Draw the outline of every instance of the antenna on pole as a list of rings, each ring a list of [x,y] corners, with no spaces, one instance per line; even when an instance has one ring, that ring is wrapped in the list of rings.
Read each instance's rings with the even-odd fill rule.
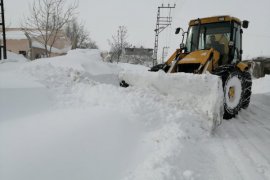
[[[172,7],[169,3],[166,7],[163,3],[162,5],[158,7],[157,19],[155,33],[155,43],[154,47],[153,62],[153,66],[157,65],[158,46],[159,44],[159,34],[169,26],[171,25],[172,19],[171,14],[171,10],[175,8],[176,6],[176,4],[175,3]],[[169,11],[168,16],[163,16],[161,15],[161,11],[163,11],[165,10]]]
[[[0,4],[1,8],[0,6],[1,13],[0,11],[1,16],[0,23],[1,29],[0,29],[2,32],[2,38],[1,38],[2,40],[0,46],[0,60],[2,60],[2,58],[5,59],[7,59],[7,55],[6,36],[5,21],[4,10],[4,5],[3,0],[0,0]],[[2,55],[3,53],[3,57]]]

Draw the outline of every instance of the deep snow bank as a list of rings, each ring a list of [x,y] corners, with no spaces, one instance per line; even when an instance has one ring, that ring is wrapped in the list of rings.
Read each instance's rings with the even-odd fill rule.
[[[49,64],[55,67],[66,69],[71,69],[82,72],[82,71],[90,73],[92,75],[117,74],[116,73],[120,70],[116,65],[112,64],[103,62],[99,50],[86,50],[78,49],[80,50],[75,50],[69,51],[67,55],[66,56],[62,56],[51,58],[37,60],[33,62],[33,66],[36,65],[40,65]]]
[[[223,91],[221,79],[217,76],[206,74],[200,75],[180,73],[171,74],[167,74],[162,71],[156,72],[142,72],[122,71],[119,75],[119,79],[122,80],[131,85],[143,88],[152,88],[165,95],[173,97],[176,101],[187,107],[196,111],[203,112],[206,117],[208,117],[208,125],[210,130],[214,128],[219,124],[220,124],[223,117]]]
[[[208,118],[206,114],[207,103],[212,103],[205,97],[215,94],[211,88],[218,85],[213,77],[208,75],[199,76],[191,75],[167,75],[161,72],[148,74],[146,67],[123,64],[108,64],[101,61],[98,51],[77,50],[71,52],[66,56],[54,58],[42,59],[32,62],[8,62],[0,64],[0,89],[14,88],[14,94],[6,94],[5,98],[11,102],[3,104],[0,109],[1,119],[5,108],[11,110],[15,116],[6,121],[0,121],[0,179],[7,180],[48,180],[100,179],[105,180],[133,180],[198,179],[202,180],[217,179],[268,179],[252,177],[262,177],[265,173],[269,178],[267,159],[269,128],[268,114],[269,108],[269,96],[265,94],[253,95],[256,101],[251,101],[251,107],[239,113],[238,119],[226,122],[216,130],[217,134],[209,137],[209,131],[205,130],[204,125]],[[36,94],[19,100],[26,108],[34,110],[23,116],[15,109],[17,97],[25,95],[24,87],[31,89],[37,88]],[[119,87],[118,74],[122,71],[128,71],[136,77],[128,76],[138,85],[128,88]],[[259,92],[263,87],[268,86],[270,80],[266,77],[254,83],[255,92]],[[47,106],[45,101],[38,98],[49,99],[43,94],[44,89],[52,99],[49,109],[43,108],[40,112],[35,110],[35,106]],[[199,86],[207,90],[191,88],[186,92],[186,87],[192,85]],[[136,73],[146,77],[137,80]],[[264,121],[256,125],[258,118]],[[264,162],[256,164],[253,160]],[[260,155],[261,148],[265,152]],[[198,77],[201,82],[195,82]],[[265,131],[266,136],[260,132]],[[164,84],[160,85],[161,80]]]
[[[102,83],[119,85],[118,74],[121,70],[121,68],[115,64],[107,63],[103,62],[99,50],[82,50],[78,49],[80,50],[75,50],[69,51],[69,53],[65,56],[43,59],[37,60],[29,65],[24,67],[24,71],[30,73],[38,78],[43,79],[51,80],[55,79],[64,78],[73,78],[74,81],[78,80],[79,82],[80,77],[85,80],[90,79],[94,81]],[[60,73],[65,73],[67,76],[61,76]]]
[[[13,87],[16,91],[16,95],[6,94],[7,99],[15,99],[8,104],[3,104],[7,109],[11,109],[16,116],[0,123],[0,179],[18,180],[47,179],[54,180],[65,179],[69,180],[80,179],[116,179],[164,179],[164,176],[172,176],[171,172],[178,162],[169,162],[168,158],[172,159],[182,148],[181,142],[188,138],[185,132],[196,128],[195,137],[203,137],[208,132],[201,128],[201,123],[205,119],[186,111],[182,111],[182,105],[165,95],[154,89],[135,87],[126,89],[119,87],[118,73],[124,69],[132,69],[136,72],[145,68],[138,66],[134,67],[124,64],[106,64],[99,60],[98,52],[78,50],[70,53],[66,56],[62,57],[43,59],[28,63],[4,63],[0,68],[5,69],[1,75],[6,76],[6,81],[2,87]],[[40,87],[36,94],[31,97],[26,96],[26,99],[19,99],[24,106],[30,109],[35,109],[35,106],[46,105],[46,103],[38,98],[47,98],[41,91],[45,89],[50,94],[52,99],[51,109],[44,109],[40,112],[34,110],[26,115],[20,114],[16,109],[12,109],[16,104],[17,96],[24,96],[25,92],[21,90],[22,86],[31,88]],[[185,169],[179,171],[180,176],[185,177]],[[37,104],[31,102],[37,99]],[[13,82],[7,82],[9,78]]]
[[[51,108],[52,102],[52,95],[46,87],[42,84],[36,81],[36,79],[27,73],[23,73],[20,69],[27,64],[27,61],[23,56],[8,52],[8,59],[0,62],[0,68],[0,121],[7,121],[15,118],[19,118],[41,112],[45,111]]]

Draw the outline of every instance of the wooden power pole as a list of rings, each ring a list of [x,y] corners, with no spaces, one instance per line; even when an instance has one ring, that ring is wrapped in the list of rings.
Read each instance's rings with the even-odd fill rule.
[[[3,0],[0,0],[0,4],[1,8],[0,6],[1,13],[0,11],[1,16],[0,23],[2,33],[1,33],[2,35],[0,47],[0,60],[5,59],[7,59],[7,55],[6,36],[5,21],[4,10],[4,5]]]

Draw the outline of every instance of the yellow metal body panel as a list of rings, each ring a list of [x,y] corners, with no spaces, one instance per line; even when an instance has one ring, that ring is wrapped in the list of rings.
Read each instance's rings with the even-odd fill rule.
[[[220,53],[212,48],[209,50],[201,50],[195,51],[185,56],[182,60],[177,63],[180,64],[198,64],[205,65],[209,59],[209,61],[211,61],[209,65],[207,70],[210,72],[212,72],[213,68],[216,69],[214,68],[218,67],[218,61],[220,57]],[[210,59],[211,54],[213,54],[213,55],[212,59]]]
[[[207,70],[210,72],[211,72],[220,65],[218,64],[220,57],[220,53],[217,51],[213,49],[212,48],[213,52],[213,57],[212,61],[209,65],[209,66]]]
[[[173,61],[173,59],[174,61],[176,57],[179,53],[180,55],[181,50],[179,49],[177,49],[167,61],[165,64],[170,65]]]
[[[236,65],[242,72],[243,72],[248,70],[249,68],[249,67],[246,63],[240,62]]]
[[[171,65],[173,61],[179,54],[180,61],[178,61],[178,65],[185,64],[200,64],[204,66],[209,60],[209,64],[207,70],[210,72],[212,72],[212,70],[218,67],[218,61],[220,57],[220,53],[212,48],[209,50],[200,50],[192,52],[188,54],[181,54],[179,49],[175,51],[175,53],[170,57],[166,63],[167,65]],[[211,54],[213,54],[213,55],[211,58]],[[171,72],[175,72],[175,69],[174,71]]]
[[[199,18],[199,19],[202,25],[203,24],[217,23],[220,22],[228,22],[235,21],[239,23],[240,25],[241,23],[241,22],[238,18],[229,16],[213,16],[215,17]],[[189,26],[199,25],[197,24],[199,24],[198,19],[193,19],[195,20],[191,20],[189,24]]]
[[[208,59],[210,55],[211,51],[207,50],[198,50],[200,51],[195,51],[191,53],[186,56],[180,61],[179,62],[178,64],[205,64]]]

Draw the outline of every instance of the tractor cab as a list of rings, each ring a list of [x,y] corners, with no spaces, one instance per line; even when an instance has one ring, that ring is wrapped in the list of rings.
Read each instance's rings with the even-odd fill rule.
[[[220,56],[218,62],[219,66],[220,65],[230,64],[238,62],[242,60],[242,35],[243,31],[241,27],[246,28],[248,27],[248,21],[244,21],[242,22],[238,19],[234,17],[226,16],[218,16],[216,17],[212,17],[192,20],[190,21],[186,39],[185,52],[189,53],[200,50],[208,50],[212,48],[219,52]]]

